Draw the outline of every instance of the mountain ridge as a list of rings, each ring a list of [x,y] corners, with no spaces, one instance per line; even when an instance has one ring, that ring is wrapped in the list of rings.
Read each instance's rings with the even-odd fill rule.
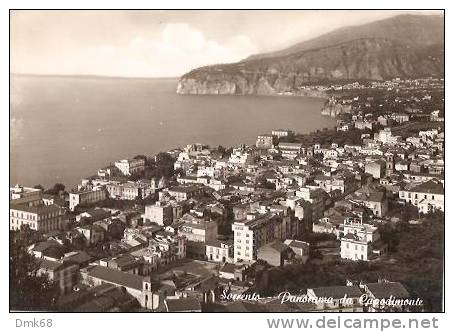
[[[444,39],[441,18],[436,16],[418,16],[410,18],[406,15],[359,26],[360,31],[341,38],[336,38],[336,42],[325,42],[333,37],[320,36],[323,42],[308,41],[319,46],[310,48],[301,47],[301,43],[286,49],[261,56],[253,56],[236,63],[207,66],[195,69],[182,76],[177,87],[177,92],[183,94],[276,94],[297,91],[303,85],[344,80],[382,80],[398,77],[404,78],[434,76],[442,76],[444,72]],[[371,25],[377,31],[370,37],[364,36],[365,32],[371,29]],[[391,25],[394,33],[381,37]],[[419,23],[417,27],[405,25],[410,21]],[[339,30],[348,31],[356,27],[346,27]],[[328,35],[335,36],[340,32],[336,30]],[[376,28],[377,24],[385,24],[381,29]],[[405,31],[401,34],[397,33],[399,29]],[[424,36],[419,32],[425,30]],[[287,54],[289,48],[293,53]],[[359,35],[360,38],[350,39]]]
[[[389,37],[388,29],[393,25],[395,30],[398,25],[405,25],[420,26],[422,24],[431,26],[431,29],[438,30],[439,35],[445,32],[441,15],[423,15],[403,14],[365,24],[352,26],[347,26],[337,29],[316,37],[300,42],[280,50],[251,55],[242,61],[246,61],[260,58],[271,57],[281,55],[288,55],[299,51],[322,47],[333,44],[335,42],[339,43],[351,40],[365,38]],[[399,41],[403,41],[409,44],[427,44],[427,39],[421,31],[415,34],[413,30],[411,34],[406,33],[405,38],[401,36],[394,36]]]

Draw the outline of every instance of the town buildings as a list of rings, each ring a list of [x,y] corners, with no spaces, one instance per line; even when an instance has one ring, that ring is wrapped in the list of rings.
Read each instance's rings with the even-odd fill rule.
[[[396,112],[360,113],[354,105],[345,120],[339,121],[336,129],[302,136],[289,130],[275,130],[268,134],[258,135],[255,146],[242,145],[231,148],[214,148],[198,143],[169,151],[169,164],[162,176],[160,167],[146,165],[144,159],[121,160],[83,181],[78,190],[56,196],[45,194],[39,189],[17,186],[10,188],[10,229],[16,231],[26,225],[45,237],[27,248],[40,263],[40,272],[49,274],[65,296],[76,293],[74,287],[87,288],[86,295],[92,300],[76,308],[101,308],[109,311],[114,306],[96,302],[106,294],[116,295],[123,308],[130,308],[134,303],[146,310],[177,312],[199,312],[211,304],[227,310],[273,309],[273,299],[269,298],[260,303],[222,301],[218,295],[223,288],[245,293],[267,279],[256,280],[272,269],[279,271],[286,265],[319,264],[324,270],[339,262],[348,267],[351,262],[366,261],[376,265],[393,257],[381,235],[380,224],[398,233],[402,225],[401,208],[413,213],[410,227],[419,227],[424,219],[444,210],[444,132],[441,124],[419,122],[416,127],[422,129],[405,131],[397,124],[412,125],[412,118]],[[360,280],[350,282],[345,286],[307,287],[306,295],[311,299],[321,296],[330,296],[335,301],[327,304],[287,305],[284,310],[320,312],[369,311],[390,311],[390,307],[366,306],[359,303],[359,297],[365,295],[375,300],[391,295],[407,298],[408,292],[403,284],[392,282],[367,283]],[[342,303],[344,295],[354,298],[352,303]],[[418,219],[414,214],[415,206],[419,213]]]

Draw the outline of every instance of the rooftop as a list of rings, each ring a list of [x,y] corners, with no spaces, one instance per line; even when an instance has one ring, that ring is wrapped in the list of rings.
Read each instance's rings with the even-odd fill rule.
[[[166,302],[167,311],[170,312],[201,311],[201,305],[198,299],[190,297],[186,298],[172,299],[167,299]]]
[[[443,195],[444,194],[444,190],[443,185],[440,184],[433,181],[427,181],[410,189],[411,192],[427,193],[432,194],[439,194]]]
[[[54,204],[49,205],[29,206],[22,204],[10,204],[10,209],[37,214],[42,214],[61,211],[60,207]]]
[[[142,290],[142,283],[145,278],[141,276],[123,272],[105,267],[101,266],[94,266],[87,269],[89,276],[100,279],[106,282],[122,286],[139,290]]]
[[[403,299],[411,297],[406,289],[401,283],[397,282],[382,282],[378,283],[372,283],[366,284],[368,290],[375,298],[379,299],[388,298],[391,296],[393,296],[398,299]]]
[[[337,299],[342,298],[346,295],[349,298],[360,297],[362,294],[361,290],[356,286],[327,286],[329,287],[324,287],[314,288],[312,289],[315,295],[320,298],[323,297],[332,297],[333,299]]]

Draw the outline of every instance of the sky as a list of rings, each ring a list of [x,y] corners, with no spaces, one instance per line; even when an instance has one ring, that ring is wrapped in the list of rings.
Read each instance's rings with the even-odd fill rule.
[[[190,10],[174,11],[152,10],[130,11],[40,11],[16,11],[10,13],[10,60],[12,73],[57,75],[92,75],[134,77],[177,77],[197,67],[213,64],[235,62],[243,59],[253,54],[278,50],[299,42],[313,38],[341,27],[362,24],[409,12],[403,11],[370,10],[366,11],[330,11],[300,10],[278,11],[210,11]]]

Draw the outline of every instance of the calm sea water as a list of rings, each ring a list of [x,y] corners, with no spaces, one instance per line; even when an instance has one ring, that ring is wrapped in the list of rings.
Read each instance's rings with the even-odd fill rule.
[[[242,143],[253,144],[257,135],[278,128],[289,128],[303,133],[334,125],[334,121],[319,114],[324,101],[316,98],[296,97],[234,96],[182,96],[175,93],[176,79],[121,79],[12,76],[11,81],[10,146],[10,180],[12,184],[19,183],[26,185],[42,184],[47,187],[59,182],[72,187],[82,178],[95,173],[98,169],[117,159],[132,157],[138,154],[154,154],[191,143],[198,142],[215,146],[219,145],[232,146]]]

